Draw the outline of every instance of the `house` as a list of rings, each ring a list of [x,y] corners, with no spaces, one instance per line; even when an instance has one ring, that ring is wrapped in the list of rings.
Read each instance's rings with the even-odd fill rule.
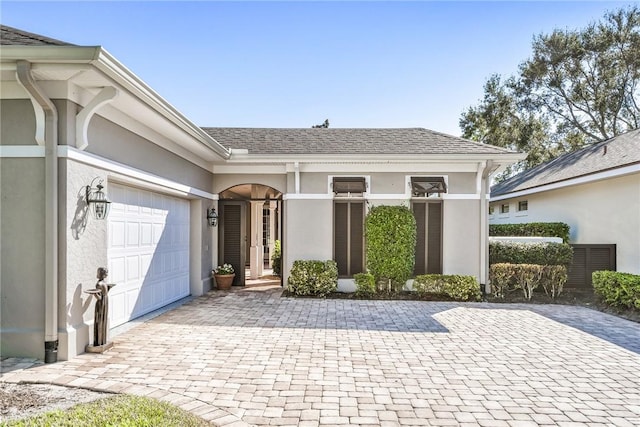
[[[489,176],[524,157],[520,154],[424,129],[265,129],[201,128],[188,119],[100,46],[76,46],[2,25],[0,53],[2,64],[0,161],[1,165],[1,348],[2,356],[31,356],[51,362],[81,354],[90,340],[93,319],[92,298],[86,291],[95,287],[98,267],[109,267],[108,282],[117,284],[110,292],[109,315],[112,328],[187,296],[199,296],[213,288],[211,269],[222,262],[232,263],[237,272],[235,285],[244,285],[245,275],[260,277],[275,238],[282,241],[284,281],[295,259],[337,259],[342,283],[364,269],[363,219],[369,206],[380,204],[405,204],[415,211],[419,228],[416,273],[470,274],[487,283],[487,221]]]
[[[538,222],[564,222],[570,226],[570,241],[574,246],[574,261],[568,285],[591,286],[591,272],[602,269],[609,269],[640,274],[640,128],[565,155],[519,174],[492,187],[489,211],[490,224]]]

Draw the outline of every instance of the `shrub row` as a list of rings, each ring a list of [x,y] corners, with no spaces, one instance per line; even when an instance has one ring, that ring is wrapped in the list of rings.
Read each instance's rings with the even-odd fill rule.
[[[558,265],[568,266],[572,263],[573,257],[573,250],[571,246],[565,243],[542,242],[538,243],[495,242],[489,243],[489,264],[496,264],[500,263],[519,264]]]
[[[537,222],[533,223],[507,224],[489,224],[489,236],[523,236],[528,237],[532,236],[543,237],[558,237],[562,238],[564,243],[568,243],[570,227],[566,223],[558,222]]]
[[[323,261],[311,260],[296,260],[293,264],[288,280],[288,291],[295,295],[302,295],[325,296],[330,293],[336,291],[337,287],[338,271],[336,262],[332,260]]]
[[[592,273],[592,281],[595,293],[601,297],[607,304],[618,307],[623,307],[640,310],[640,275],[610,271],[597,271]]]
[[[477,301],[481,300],[481,291],[480,286],[475,276],[451,275],[426,274],[428,275],[420,275],[416,277],[413,283],[413,290],[422,295],[429,294],[444,295],[456,301]]]
[[[368,297],[373,295],[377,292],[375,278],[372,274],[368,273],[359,273],[354,275],[356,286],[356,290],[355,295],[362,297]]]
[[[503,298],[509,292],[519,289],[523,292],[525,299],[530,300],[533,295],[533,291],[541,284],[547,296],[548,295],[553,299],[561,294],[568,277],[567,272],[567,268],[563,265],[512,264],[506,263],[498,263],[490,266],[490,280],[492,293],[496,297]]]

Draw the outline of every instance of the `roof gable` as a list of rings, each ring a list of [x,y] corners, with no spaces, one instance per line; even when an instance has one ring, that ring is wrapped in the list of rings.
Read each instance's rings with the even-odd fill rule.
[[[342,154],[346,155],[371,154],[513,154],[509,150],[421,128],[259,128],[234,128],[204,127],[203,130],[224,146],[234,149],[248,149],[250,154],[275,155],[288,154],[313,155]]]
[[[36,34],[28,32],[4,25],[0,25],[0,45],[32,46],[45,46],[49,45],[56,46],[74,46],[73,44]]]
[[[491,190],[491,196],[497,196],[528,189],[617,168],[636,163],[640,163],[640,128],[607,140],[564,155],[521,173],[493,186]]]

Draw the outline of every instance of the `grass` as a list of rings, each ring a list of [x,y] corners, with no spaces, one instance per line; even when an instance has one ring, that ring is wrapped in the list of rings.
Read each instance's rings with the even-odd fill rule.
[[[65,411],[58,410],[23,419],[11,421],[5,424],[0,424],[4,426],[47,427],[51,426],[60,427],[95,426],[144,427],[161,426],[190,427],[211,426],[206,421],[190,413],[168,403],[158,401],[150,398],[126,395],[118,395],[86,403],[77,405]]]

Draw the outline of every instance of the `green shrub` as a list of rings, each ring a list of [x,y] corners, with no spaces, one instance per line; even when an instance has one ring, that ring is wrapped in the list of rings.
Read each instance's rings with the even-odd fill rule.
[[[491,264],[489,270],[489,275],[492,293],[495,297],[502,298],[510,291],[514,289],[514,270],[513,268],[514,264],[504,263]]]
[[[405,206],[373,206],[367,215],[365,224],[367,270],[374,275],[377,283],[391,280],[393,291],[400,291],[413,273],[415,253],[416,235],[416,222],[413,213]]]
[[[281,275],[281,244],[280,240],[275,240],[273,253],[271,256],[272,266],[273,270],[273,274],[279,276]]]
[[[548,265],[543,268],[541,283],[546,294],[552,298],[555,298],[562,293],[564,286],[568,279],[567,267],[561,265]]]
[[[373,275],[369,273],[359,273],[354,275],[356,286],[356,290],[355,295],[363,297],[368,297],[374,295],[376,292],[376,284],[375,279]]]
[[[565,243],[554,243],[550,242],[530,243],[502,242],[491,242],[489,245],[489,264],[496,264],[500,263],[521,264],[556,265],[568,266],[572,263],[573,257],[573,250],[571,246]]]
[[[506,224],[489,224],[489,236],[512,236],[535,237],[558,237],[562,238],[564,243],[568,243],[570,228],[566,223],[556,222],[542,223],[544,222],[538,222],[534,223]]]
[[[471,300],[478,301],[481,299],[481,293],[480,286],[476,278],[472,276],[452,275],[427,274],[417,276],[414,281],[413,286],[414,291],[421,295],[428,294],[445,295],[454,300],[459,301],[467,301]]]
[[[640,310],[640,275],[610,271],[597,271],[592,273],[592,281],[595,293],[601,297],[608,305],[619,307],[624,307],[637,310]]]
[[[514,266],[514,277],[516,286],[522,290],[526,300],[531,300],[534,291],[540,284],[544,266],[535,264],[518,264]]]
[[[337,285],[338,271],[336,262],[332,260],[322,261],[310,260],[296,260],[293,264],[288,280],[288,291],[295,295],[304,295],[325,296],[337,289]]]

